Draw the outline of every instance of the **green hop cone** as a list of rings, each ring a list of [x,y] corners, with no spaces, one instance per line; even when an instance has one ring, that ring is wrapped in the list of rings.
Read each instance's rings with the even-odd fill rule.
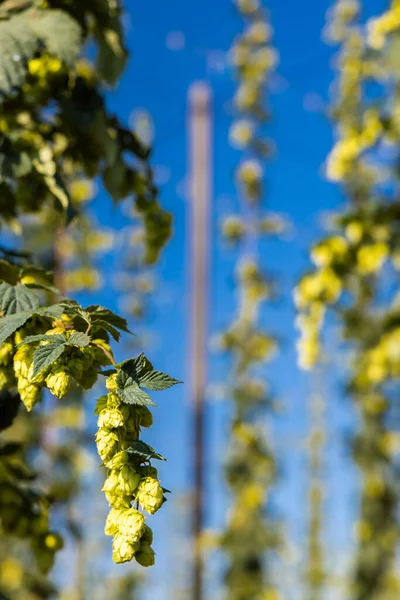
[[[26,379],[19,377],[17,384],[17,388],[20,395],[21,400],[25,406],[29,413],[35,405],[40,401],[41,397],[41,386],[35,383],[31,383]]]
[[[163,503],[163,491],[158,479],[151,477],[144,477],[140,482],[136,494],[136,499],[145,511],[151,514],[157,512]]]
[[[22,377],[26,379],[28,378],[29,370],[31,366],[32,361],[34,352],[35,349],[31,346],[27,345],[23,345],[18,347],[15,353],[13,362],[14,370],[16,377]]]
[[[145,567],[149,567],[155,565],[155,553],[149,544],[144,542],[140,544],[139,548],[135,554],[135,559],[141,566]]]
[[[136,407],[134,406],[130,406],[126,404],[121,404],[120,409],[123,415],[124,419],[125,428],[129,438],[133,439],[137,439],[139,435],[139,425],[137,416]]]
[[[104,484],[102,490],[105,494],[107,500],[111,507],[116,508],[116,509],[129,508],[131,500],[131,495],[127,495],[124,491],[120,489],[118,476],[118,472],[111,471]]]
[[[136,407],[137,412],[140,419],[140,425],[141,427],[148,428],[152,426],[153,422],[153,417],[151,411],[146,407]]]
[[[123,493],[132,495],[138,486],[140,480],[140,476],[132,466],[128,465],[123,466],[118,475],[118,479],[119,489],[121,489]]]
[[[48,388],[52,394],[56,397],[60,399],[66,396],[71,388],[72,382],[72,378],[70,373],[65,366],[60,366],[53,368],[47,376],[45,381]]]
[[[65,328],[60,326],[57,326],[57,325],[51,329],[46,331],[45,334],[46,335],[56,335],[65,334]]]
[[[98,418],[97,425],[100,427],[110,428],[109,429],[122,427],[124,424],[124,419],[123,415],[121,411],[117,409],[110,409],[106,408],[101,411]]]
[[[121,534],[116,534],[113,539],[112,547],[113,551],[112,553],[113,561],[117,564],[119,564],[130,561],[134,557],[135,553],[138,548],[138,544],[133,543],[129,538]]]
[[[108,514],[105,525],[105,529],[104,530],[106,536],[115,535],[119,533],[119,522],[123,511],[121,509],[111,508]]]
[[[12,343],[10,342],[4,342],[4,343],[0,345],[0,366],[3,367],[10,366],[8,365],[12,364],[13,359],[14,347]]]
[[[118,479],[118,472],[114,471],[111,471],[108,476],[103,486],[102,491],[112,493],[118,493],[119,484]]]
[[[119,532],[123,535],[127,537],[134,543],[139,542],[144,532],[145,520],[143,515],[139,511],[134,508],[128,508],[128,509],[121,511],[119,522]]]
[[[0,390],[11,389],[9,388],[15,387],[16,383],[13,367],[9,367],[7,368],[0,368]]]
[[[107,464],[113,457],[116,453],[118,449],[118,435],[114,431],[107,428],[100,428],[96,435],[96,442],[98,453],[103,462],[107,467]]]
[[[116,382],[117,373],[114,373],[107,378],[106,383],[106,388],[111,392],[116,392],[119,388],[118,389],[118,385]]]
[[[114,393],[109,393],[107,396],[107,407],[111,409],[112,408],[119,408],[121,404],[121,401],[118,395]]]
[[[129,462],[129,458],[130,458],[128,453],[124,451],[120,451],[113,457],[109,464],[109,468],[110,468],[114,470],[118,470],[120,469]]]
[[[132,498],[131,496],[123,495],[120,493],[104,491],[105,495],[107,501],[111,507],[118,509],[129,509]]]

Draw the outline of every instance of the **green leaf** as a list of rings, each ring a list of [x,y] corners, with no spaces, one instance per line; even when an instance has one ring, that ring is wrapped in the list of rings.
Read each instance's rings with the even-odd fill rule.
[[[59,304],[63,307],[65,313],[72,318],[76,319],[77,318],[83,320],[86,324],[91,325],[92,323],[91,316],[89,312],[85,310],[75,301],[67,299],[63,299]]]
[[[79,23],[66,12],[57,9],[53,10],[37,11],[30,24],[36,34],[44,45],[48,53],[56,57],[69,66],[73,66],[80,53],[82,42],[82,31]]]
[[[86,310],[91,315],[92,323],[95,324],[105,322],[111,325],[116,328],[128,333],[131,333],[129,329],[128,330],[127,320],[120,316],[114,313],[110,310],[101,306],[95,305],[90,305]]]
[[[38,289],[53,293],[53,294],[60,295],[60,290],[59,290],[55,287],[49,284],[39,283],[34,282],[36,283],[29,283],[23,284],[30,289]]]
[[[156,406],[146,392],[140,389],[138,377],[137,364],[137,359],[131,359],[121,364],[116,378],[116,382],[119,387],[117,393],[123,402],[129,404],[133,404],[143,406]]]
[[[96,322],[94,326],[93,325],[93,330],[103,330],[107,332],[112,336],[114,340],[118,342],[120,338],[120,334],[118,330],[114,327],[105,321],[99,320],[96,319]]]
[[[0,344],[7,340],[6,339],[27,322],[29,318],[31,318],[35,311],[29,310],[9,315],[0,319]]]
[[[33,356],[33,378],[44,369],[52,365],[62,354],[66,348],[66,344],[65,340],[61,339],[57,339],[52,343],[45,345],[39,346],[36,350]]]
[[[52,319],[56,319],[60,318],[64,311],[64,309],[62,305],[57,303],[48,307],[45,307],[41,308],[35,312],[35,314]]]
[[[139,377],[140,385],[150,390],[155,391],[159,391],[167,389],[177,384],[182,382],[173,378],[162,372],[153,370],[146,373],[142,376]]]
[[[21,345],[42,341],[50,341],[65,342],[67,341],[64,335],[62,334],[48,335],[44,334],[41,334],[37,335],[27,336],[17,347],[21,346]]]
[[[143,351],[141,354],[134,358],[124,361],[117,366],[120,368],[125,368],[133,373],[134,370],[136,374],[136,380],[139,384],[139,377],[143,377],[145,373],[149,372],[154,370],[152,363],[145,357]]]
[[[118,389],[117,392],[118,396],[120,397],[122,402],[132,405],[145,406],[156,406],[156,405],[145,391],[141,389],[137,383],[133,381],[132,383],[125,385],[122,389]]]
[[[23,11],[7,20],[0,21],[0,46],[2,50],[0,57],[0,95],[8,95],[17,89],[21,88],[26,79],[28,62],[41,50],[60,59],[68,65],[72,66],[79,55],[82,42],[82,36],[81,29],[77,21],[66,12],[61,10],[41,10],[34,9]]]
[[[80,332],[77,332],[73,334],[72,335],[67,342],[67,345],[81,347],[85,347],[89,345],[91,340],[90,336],[84,333]]]
[[[13,314],[23,311],[38,309],[40,305],[39,297],[32,291],[24,285],[18,285],[14,286],[2,281],[0,285],[0,311],[6,315]]]
[[[95,19],[94,35],[95,35],[99,50],[96,65],[101,77],[108,83],[112,85],[117,82],[125,66],[127,58],[127,51],[124,45],[123,34],[121,22],[122,10],[120,0],[97,0],[93,4],[93,11]]]
[[[155,452],[155,451],[151,446],[140,440],[135,441],[131,442],[131,446],[125,451],[129,453],[140,456],[147,460],[151,458],[166,461],[167,459],[161,455]]]

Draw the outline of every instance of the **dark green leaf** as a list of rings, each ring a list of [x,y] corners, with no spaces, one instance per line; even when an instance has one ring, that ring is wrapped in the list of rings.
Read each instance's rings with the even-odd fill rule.
[[[101,77],[109,84],[115,84],[118,80],[125,66],[127,58],[127,52],[124,46],[123,34],[121,21],[122,13],[121,2],[118,0],[97,0],[93,5],[93,11],[95,19],[94,33],[99,49],[96,65]]]
[[[156,404],[152,401],[150,397],[145,391],[141,389],[137,383],[133,381],[132,383],[125,385],[122,389],[118,389],[117,392],[118,396],[120,397],[122,402],[132,405],[147,406],[156,406]]]
[[[34,313],[38,315],[52,319],[59,319],[64,311],[63,306],[60,304],[55,304],[48,307],[41,308]]]
[[[144,375],[139,377],[140,385],[150,390],[155,391],[159,391],[167,389],[177,384],[182,382],[175,379],[160,371],[153,370],[145,373]]]
[[[64,351],[66,347],[65,340],[57,339],[52,343],[45,345],[39,346],[36,350],[33,356],[33,378],[44,369],[48,367],[54,363],[61,355]]]
[[[0,319],[0,345],[11,335],[18,329],[24,325],[32,316],[35,312],[34,310],[30,310],[17,313],[18,314],[9,315]]]
[[[137,455],[142,457],[147,460],[151,458],[166,461],[167,459],[161,455],[155,452],[155,451],[151,446],[140,440],[135,441],[131,442],[131,446],[126,450],[128,453]]]
[[[47,291],[57,295],[60,295],[60,291],[56,288],[55,287],[50,285],[51,284],[38,283],[34,282],[36,283],[23,284],[27,287],[31,289],[39,289]]]
[[[18,313],[20,312],[39,308],[40,304],[38,296],[32,291],[24,285],[18,285],[14,286],[2,281],[0,285],[0,311],[6,315]]]
[[[37,335],[28,336],[16,347],[26,344],[42,341],[50,341],[59,343],[66,342],[66,337],[62,334],[48,335],[44,334],[41,334]]]
[[[99,320],[96,319],[96,323],[92,327],[93,331],[103,330],[107,332],[112,336],[114,340],[118,342],[120,338],[120,334],[118,330],[114,327],[105,321]]]
[[[90,313],[93,325],[99,322],[106,322],[116,328],[128,333],[131,333],[128,328],[126,319],[114,313],[110,310],[101,306],[92,305],[86,308],[87,312]]]
[[[91,317],[90,313],[82,308],[77,302],[72,300],[65,299],[60,302],[60,305],[63,307],[66,314],[75,319],[81,319],[88,324],[92,324]]]
[[[139,384],[139,377],[144,377],[145,373],[155,370],[152,364],[144,355],[144,353],[142,353],[136,357],[123,362],[117,366],[122,369],[129,372],[133,375],[135,372],[135,379]]]

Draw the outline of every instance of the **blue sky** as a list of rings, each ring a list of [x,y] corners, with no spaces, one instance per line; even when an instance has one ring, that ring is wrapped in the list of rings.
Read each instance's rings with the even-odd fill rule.
[[[185,191],[187,134],[185,126],[188,87],[196,80],[208,80],[213,95],[214,187],[211,232],[212,255],[210,313],[210,335],[228,324],[236,307],[232,286],[232,272],[237,255],[219,242],[218,223],[223,215],[235,210],[237,199],[233,181],[233,172],[240,155],[228,145],[228,130],[231,119],[230,101],[235,87],[224,55],[242,25],[231,0],[185,0],[142,2],[126,0],[128,41],[132,55],[128,68],[118,89],[108,94],[108,105],[127,122],[133,109],[144,107],[151,113],[155,127],[155,146],[153,161],[160,176],[162,204],[174,214],[174,235],[163,255],[157,270],[157,290],[147,326],[157,332],[158,344],[148,352],[157,367],[186,382],[189,378],[187,359],[188,329],[188,276],[186,227],[189,207]],[[277,146],[277,154],[266,170],[268,207],[289,217],[293,224],[293,234],[289,240],[262,247],[262,262],[277,274],[282,286],[282,300],[263,314],[263,320],[283,341],[283,352],[269,372],[273,387],[286,410],[271,423],[274,442],[280,456],[281,478],[274,501],[278,513],[286,518],[290,535],[298,545],[305,531],[306,491],[304,441],[308,426],[307,403],[313,382],[296,368],[294,318],[290,288],[308,264],[307,248],[320,232],[321,213],[338,207],[343,200],[339,190],[321,177],[323,162],[332,144],[332,128],[322,110],[327,104],[333,76],[331,64],[335,49],[323,43],[321,35],[329,2],[322,0],[270,0],[269,7],[280,61],[272,99],[273,119],[267,131]],[[177,568],[169,542],[182,525],[177,503],[190,484],[190,456],[191,448],[189,384],[160,394],[154,429],[147,439],[170,460],[161,470],[164,485],[175,492],[170,503],[153,519],[159,563],[148,575],[151,586],[146,599],[161,600],[169,598],[163,586],[177,577]],[[334,553],[349,543],[354,471],[344,467],[346,436],[352,425],[352,415],[348,400],[340,396],[340,382],[326,380],[328,408],[327,500],[328,534]],[[227,500],[220,479],[220,467],[230,409],[226,404],[210,402],[207,409],[207,527],[221,527]],[[101,192],[96,203],[100,222],[120,226],[124,223]],[[209,382],[218,382],[226,377],[227,362],[211,355],[209,369]],[[378,12],[387,4],[381,0],[369,0],[364,3],[369,14]],[[115,298],[106,288],[99,301],[111,307],[115,306]],[[103,265],[106,278],[112,275],[112,261],[106,260]],[[174,41],[181,49],[170,49]]]

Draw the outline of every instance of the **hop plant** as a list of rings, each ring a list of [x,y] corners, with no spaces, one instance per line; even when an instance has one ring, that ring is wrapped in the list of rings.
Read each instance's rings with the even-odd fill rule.
[[[56,6],[45,0],[34,2],[2,3],[1,18],[2,61],[0,82],[1,110],[0,124],[2,200],[0,210],[1,224],[23,239],[27,253],[1,247],[0,388],[2,392],[0,425],[8,428],[18,409],[20,396],[28,411],[32,410],[48,392],[61,399],[74,387],[89,389],[94,386],[103,367],[115,364],[109,341],[119,339],[120,331],[128,331],[126,320],[98,305],[85,307],[64,297],[50,305],[49,299],[64,296],[54,287],[55,281],[46,269],[30,263],[29,249],[38,257],[52,254],[61,248],[66,237],[73,246],[73,255],[61,251],[63,263],[72,257],[78,261],[72,277],[58,277],[63,285],[75,279],[76,287],[84,286],[86,276],[94,288],[99,282],[98,272],[90,265],[81,264],[92,255],[90,251],[110,245],[110,236],[92,230],[83,204],[94,195],[94,181],[100,177],[114,202],[129,196],[134,197],[135,215],[142,223],[141,251],[145,262],[155,262],[171,231],[171,216],[160,207],[149,161],[150,150],[103,105],[103,83],[116,84],[125,65],[126,53],[121,19],[123,8],[118,1],[105,2],[103,9],[83,1],[78,11],[68,2]],[[30,489],[27,481],[12,487],[18,479],[17,469],[10,469],[4,482],[2,464],[0,470],[0,494],[14,496],[11,502],[0,500],[1,532],[30,537],[29,523],[38,527],[31,544],[39,564],[44,569],[51,567],[55,551],[61,545],[44,520],[39,502],[46,503],[46,498]],[[115,445],[118,451],[136,441],[140,425],[151,426],[151,417],[143,411],[140,419],[128,406],[121,408],[124,424]],[[115,420],[102,414],[104,425],[97,439],[102,455],[114,457],[107,445],[113,442]],[[33,214],[35,224],[40,224],[40,240],[45,237],[49,247],[43,248],[26,235]],[[94,65],[80,58],[87,43],[97,46],[98,59]],[[133,490],[132,477],[125,476],[120,483]],[[73,228],[68,226],[70,214],[76,215]],[[24,595],[23,591],[7,591],[6,595]],[[109,411],[118,409],[110,403]],[[76,128],[78,121],[85,124]]]
[[[96,441],[99,454],[109,473],[102,489],[111,508],[105,524],[105,534],[113,537],[113,560],[117,563],[129,562],[134,556],[141,566],[152,566],[156,557],[151,547],[153,535],[146,523],[144,515],[131,505],[139,506],[149,514],[154,514],[161,506],[165,500],[165,491],[160,484],[156,469],[150,465],[150,458],[162,458],[149,446],[139,439],[141,427],[149,427],[152,423],[151,411],[142,402],[152,406],[150,398],[140,386],[155,390],[168,388],[178,382],[163,373],[154,370],[145,356],[141,355],[116,367],[116,372],[107,377],[106,386],[108,393],[97,400],[95,411],[98,416],[99,429],[96,435]]]

